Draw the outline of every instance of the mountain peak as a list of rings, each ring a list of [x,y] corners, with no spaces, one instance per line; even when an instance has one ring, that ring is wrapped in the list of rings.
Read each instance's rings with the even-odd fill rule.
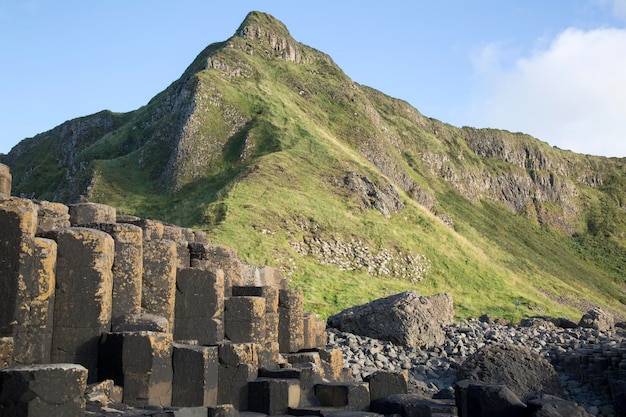
[[[72,120],[17,145],[0,162],[11,167],[14,194],[42,200],[90,201],[118,207],[118,212],[208,230],[212,241],[236,248],[247,264],[269,264],[281,269],[298,287],[306,289],[315,312],[325,314],[357,304],[372,296],[411,289],[430,293],[443,290],[454,295],[460,318],[480,315],[486,311],[513,318],[542,313],[572,318],[574,306],[588,306],[589,299],[626,316],[626,293],[623,288],[626,263],[626,168],[624,160],[584,156],[556,149],[529,136],[492,129],[458,128],[424,116],[405,102],[354,82],[324,53],[294,40],[283,23],[265,13],[251,12],[229,39],[206,46],[181,77],[143,107],[125,114],[106,112]]]
[[[299,63],[302,59],[302,46],[293,38],[284,24],[274,17],[268,14],[256,11],[252,11],[246,17],[237,30],[236,36],[249,41],[256,41],[263,48],[265,53],[272,56],[276,56],[288,61]]]

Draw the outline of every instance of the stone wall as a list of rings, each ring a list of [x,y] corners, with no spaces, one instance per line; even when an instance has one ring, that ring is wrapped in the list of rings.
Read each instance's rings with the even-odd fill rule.
[[[200,232],[130,216],[118,216],[112,207],[91,203],[66,205],[10,197],[6,179],[8,172],[0,171],[0,293],[0,414],[7,410],[42,410],[52,416],[58,403],[53,404],[26,385],[23,391],[7,389],[12,380],[40,380],[53,377],[67,382],[68,386],[54,388],[55,395],[68,399],[67,410],[85,410],[85,400],[74,395],[76,390],[83,392],[87,384],[108,384],[126,406],[207,407],[231,404],[238,410],[268,409],[286,411],[276,400],[296,408],[307,404],[313,382],[348,380],[350,373],[342,371],[343,362],[334,360],[339,352],[327,351],[325,323],[302,309],[302,293],[288,288],[277,269],[244,265],[234,249],[212,243]],[[280,375],[282,369],[293,369],[288,379]],[[41,415],[30,411],[22,415]]]

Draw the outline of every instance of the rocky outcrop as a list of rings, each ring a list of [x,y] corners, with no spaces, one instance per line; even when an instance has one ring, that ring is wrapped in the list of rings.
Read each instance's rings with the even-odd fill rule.
[[[614,329],[615,325],[615,321],[612,315],[608,314],[601,309],[596,307],[592,309],[585,313],[579,322],[578,327],[589,328],[601,331],[609,331]]]
[[[245,39],[257,41],[264,50],[265,54],[271,57],[277,57],[286,61],[297,63],[301,62],[303,58],[302,46],[292,38],[287,29],[282,23],[277,22],[267,15],[260,13],[252,12],[246,18],[237,31],[237,35]],[[268,31],[269,28],[273,29]]]
[[[472,201],[478,201],[484,198],[494,201],[504,203],[512,211],[518,214],[524,214],[540,223],[563,231],[572,235],[577,229],[578,216],[581,212],[582,208],[578,200],[579,192],[572,180],[567,177],[546,171],[534,170],[513,166],[508,170],[499,170],[499,172],[482,167],[473,167],[468,164],[459,164],[447,155],[430,152],[423,152],[422,158],[426,166],[432,174],[442,178],[457,190],[464,197]]]
[[[80,195],[85,193],[93,172],[91,165],[81,160],[82,152],[103,136],[122,126],[123,118],[118,114],[106,110],[91,115],[67,121],[51,130],[22,141],[15,146],[5,158],[7,164],[11,166],[14,172],[21,172],[14,180],[23,196],[32,197],[37,191],[38,183],[42,177],[48,178],[46,188],[52,191],[48,198],[60,201],[76,201]],[[26,162],[27,166],[22,165]]]
[[[452,300],[450,294],[441,294],[425,297],[414,291],[408,291],[345,310],[328,318],[328,326],[342,331],[384,340],[388,340],[396,344],[413,348],[429,348],[440,346],[444,341],[445,334],[442,327],[452,323],[454,312]]]
[[[346,175],[343,180],[344,187],[357,196],[361,201],[361,206],[365,209],[374,208],[387,218],[391,217],[391,214],[401,212],[405,205],[400,201],[400,197],[398,193],[395,189],[392,184],[388,183],[385,185],[373,183],[367,176],[352,172]]]

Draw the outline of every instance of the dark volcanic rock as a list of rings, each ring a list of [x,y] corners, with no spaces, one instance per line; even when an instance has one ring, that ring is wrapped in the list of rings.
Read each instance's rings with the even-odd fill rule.
[[[574,402],[565,400],[561,398],[549,395],[545,395],[528,401],[527,404],[529,409],[532,410],[532,417],[587,417],[591,415]]]
[[[518,397],[513,391],[503,384],[493,384],[477,381],[464,380],[458,382],[455,387],[456,404],[459,410],[459,415],[465,417],[498,417],[502,416],[513,417],[525,417],[527,406]]]
[[[474,381],[481,381],[486,383],[507,385],[520,399],[526,400],[539,394],[547,394],[559,396],[564,395],[560,386],[558,375],[552,364],[541,355],[525,347],[505,344],[487,346],[479,350],[474,354],[466,359],[457,372],[458,381],[466,379]]]

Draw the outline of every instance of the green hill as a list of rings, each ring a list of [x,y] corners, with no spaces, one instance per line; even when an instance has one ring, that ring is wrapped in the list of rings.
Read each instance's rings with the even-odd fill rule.
[[[14,195],[65,202],[92,201],[113,205],[121,212],[206,230],[214,241],[234,247],[247,263],[280,266],[295,286],[304,289],[307,309],[328,315],[346,307],[410,288],[427,295],[445,291],[452,293],[459,318],[487,313],[518,319],[526,315],[546,314],[576,317],[592,305],[625,314],[626,246],[626,160],[582,155],[554,148],[525,134],[490,129],[458,128],[424,116],[409,104],[352,81],[327,55],[293,39],[283,24],[267,14],[252,11],[230,39],[206,47],[178,80],[138,110],[122,114],[106,111],[67,122],[47,132],[24,140],[0,160],[12,168]]]

